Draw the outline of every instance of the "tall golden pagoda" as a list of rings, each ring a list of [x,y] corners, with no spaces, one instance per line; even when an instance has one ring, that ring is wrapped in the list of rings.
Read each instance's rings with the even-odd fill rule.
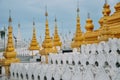
[[[98,43],[98,30],[93,30],[94,28],[94,26],[92,22],[93,22],[91,18],[90,19],[90,14],[88,12],[88,19],[86,21],[86,25],[85,26],[86,32],[84,34],[84,39],[83,43],[86,44]]]
[[[77,9],[77,16],[76,20],[77,20],[76,28],[76,32],[72,42],[71,45],[72,48],[79,48],[83,42],[83,35],[80,27],[80,23],[79,10],[79,6]]]
[[[58,34],[57,23],[57,19],[55,17],[55,26],[54,37],[53,41],[54,47],[60,46],[61,48],[62,42],[60,40],[60,38]]]
[[[45,31],[45,38],[42,44],[42,48],[44,48],[40,50],[40,54],[45,56],[46,58],[46,64],[48,61],[48,54],[51,53],[57,53],[57,49],[53,46],[53,42],[50,36],[48,22],[48,17],[47,19],[48,16],[47,9],[45,14],[46,18],[45,28],[46,26]]]
[[[36,36],[35,23],[33,20],[33,34],[32,39],[30,45],[29,50],[39,50],[39,43],[37,41]]]
[[[11,63],[17,62],[21,62],[20,61],[17,57],[16,59],[16,54],[18,53],[15,52],[14,43],[13,45],[13,40],[12,27],[12,22],[11,13],[10,15],[11,11],[9,11],[9,20],[8,33],[8,37],[7,46],[3,55],[5,58],[3,62],[3,66],[5,67],[5,71],[6,75],[9,75],[10,71],[9,68]]]

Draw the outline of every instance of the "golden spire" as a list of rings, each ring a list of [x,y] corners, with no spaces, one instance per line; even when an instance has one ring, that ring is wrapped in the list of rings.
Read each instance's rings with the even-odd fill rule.
[[[85,27],[87,32],[89,32],[93,31],[94,26],[92,22],[92,19],[90,19],[90,14],[88,12],[88,20],[87,18]]]
[[[12,31],[13,33],[12,28],[12,24],[11,11],[9,11],[9,18],[8,23],[9,21],[8,32],[8,37],[7,46],[5,51],[3,55],[5,58],[3,65],[5,66],[5,70],[7,75],[9,74],[9,67],[11,63],[15,62],[19,62],[19,59],[16,58],[16,54],[13,42],[13,35]]]
[[[94,27],[93,23],[91,22],[93,22],[91,18],[90,19],[90,14],[88,12],[88,16],[86,17],[88,17],[86,21],[86,26],[85,24],[86,32],[84,34],[84,39],[83,43],[85,44],[89,44],[98,43],[98,31],[94,30],[93,32]]]
[[[47,8],[47,7],[46,5],[46,10],[45,15],[47,20],[48,15]]]
[[[103,11],[102,12],[104,16],[109,16],[111,12],[109,4],[108,5],[107,0],[105,0],[105,3],[103,7]]]
[[[87,18],[90,19],[90,13],[88,13]]]
[[[105,4],[107,4],[107,0],[105,0]]]
[[[53,46],[53,44],[52,40],[50,36],[49,29],[48,21],[47,17],[48,17],[47,7],[46,6],[46,10],[45,14],[46,18],[45,29],[45,38],[42,44],[42,48],[44,48],[40,50],[40,54],[45,56],[46,58],[46,63],[48,63],[48,54],[51,53],[57,53],[57,49]]]
[[[9,10],[9,18],[8,23],[9,21],[9,26],[13,25],[12,24],[11,12],[11,10]]]
[[[82,32],[80,27],[80,23],[79,10],[79,4],[78,2],[77,11],[77,17],[76,22],[77,20],[76,25],[76,31],[73,41],[71,45],[72,48],[79,48],[81,46],[83,38],[82,36]]]
[[[55,16],[55,27],[54,36],[54,40],[53,40],[55,48],[57,46],[61,46],[62,42],[61,44],[60,38],[58,34],[57,24],[57,20]]]
[[[50,38],[49,29],[48,22],[48,20],[47,16],[48,18],[47,6],[46,7],[46,13],[45,11],[46,21],[45,25],[46,27],[45,38],[47,37]]]
[[[46,19],[45,28],[46,26],[45,31],[45,38],[42,45],[43,48],[40,52],[41,55],[49,55],[47,54],[52,53],[56,52],[53,48],[53,44],[52,40],[50,36],[49,29],[48,21],[47,16],[48,18],[47,6],[46,8],[46,12],[45,13]]]
[[[104,19],[106,17],[109,17],[111,12],[110,7],[107,1],[108,0],[105,0],[105,2],[103,8],[103,12],[102,10],[103,17],[99,20],[100,28],[102,28]],[[106,19],[107,19],[108,18],[106,18]]]
[[[18,23],[18,28],[20,28],[20,23]]]
[[[79,17],[79,10],[80,12],[79,7],[79,0],[78,0],[77,5],[77,17]]]
[[[36,33],[35,26],[35,22],[33,20],[33,34],[32,39],[30,45],[29,50],[39,50],[39,45],[36,38]]]
[[[33,27],[35,27],[35,23],[33,19]]]
[[[6,50],[6,51],[10,52],[8,51],[14,51],[13,36],[12,33],[12,24],[11,11],[9,11],[9,18],[8,22],[9,20],[8,33],[8,40]],[[3,56],[7,58],[7,55]],[[15,57],[15,56],[14,55],[14,57]]]
[[[80,22],[79,11],[80,11],[79,8],[79,0],[78,0],[77,9],[77,20],[76,29],[77,33],[83,32],[81,31]]]

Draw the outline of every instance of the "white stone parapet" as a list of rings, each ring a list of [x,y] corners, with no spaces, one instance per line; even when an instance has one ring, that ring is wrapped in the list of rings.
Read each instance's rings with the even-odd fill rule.
[[[12,79],[23,80],[120,80],[120,39],[109,39],[109,41],[107,42],[102,42],[98,44],[84,45],[81,48],[81,52],[76,52],[60,54],[53,54],[51,53],[48,57],[48,64],[42,63],[46,61],[44,61],[44,57],[41,58],[43,62],[33,63],[15,63],[11,64],[10,70],[11,76]]]

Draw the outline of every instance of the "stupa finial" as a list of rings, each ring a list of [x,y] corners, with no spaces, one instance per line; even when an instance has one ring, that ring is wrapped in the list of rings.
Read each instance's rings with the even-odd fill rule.
[[[45,14],[46,18],[48,15],[47,8],[47,4],[45,7],[46,11]]]
[[[88,15],[87,16],[89,20],[90,17],[90,13],[88,11]]]
[[[9,21],[8,19],[9,24],[10,26],[12,21],[11,14],[11,10],[9,10]]]
[[[79,9],[79,0],[77,2],[77,12],[78,14],[80,10]]]

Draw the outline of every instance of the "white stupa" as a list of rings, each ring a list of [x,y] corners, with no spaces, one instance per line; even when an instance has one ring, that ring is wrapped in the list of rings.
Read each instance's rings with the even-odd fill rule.
[[[18,32],[16,40],[16,48],[21,48],[25,47],[25,42],[22,40],[20,28],[20,24],[18,24]]]

